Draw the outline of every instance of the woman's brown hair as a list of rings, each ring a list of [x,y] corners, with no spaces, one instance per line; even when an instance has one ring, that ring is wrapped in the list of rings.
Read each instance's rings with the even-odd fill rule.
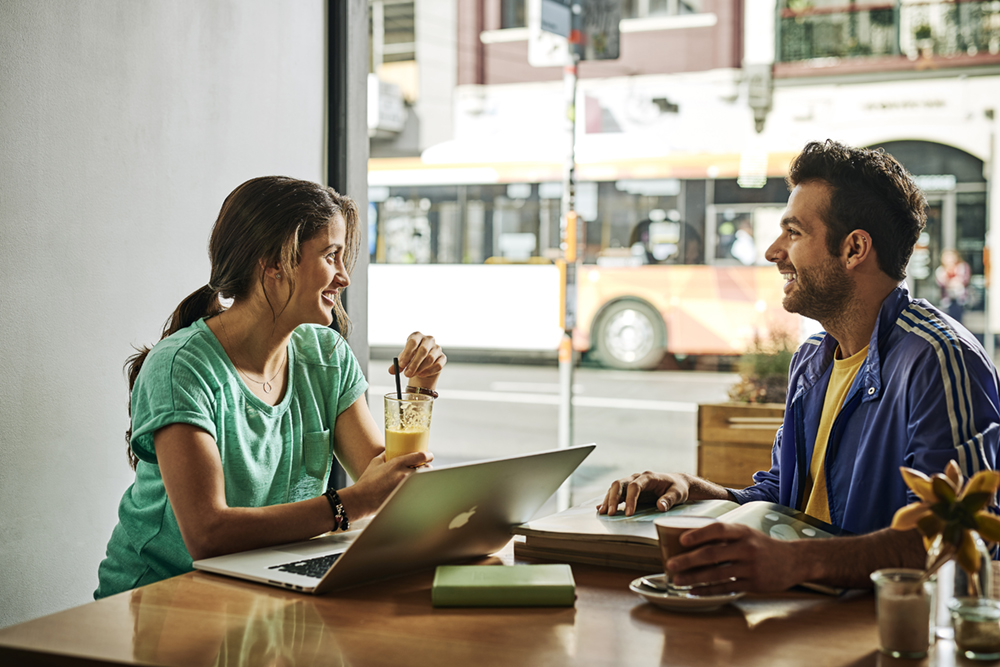
[[[344,263],[349,274],[353,270],[359,249],[359,220],[357,206],[353,200],[319,184],[280,176],[268,176],[252,179],[238,186],[225,200],[212,230],[209,246],[211,274],[208,284],[194,291],[179,304],[164,326],[161,340],[205,317],[211,317],[223,311],[219,298],[239,300],[250,296],[256,280],[263,288],[264,274],[261,267],[276,267],[292,281],[292,270],[300,261],[300,246],[325,229],[336,214],[343,216],[346,228]],[[131,420],[131,393],[145,359],[152,347],[142,347],[126,361],[125,368],[129,384],[129,415]],[[351,324],[338,293],[333,312],[339,329],[346,337]],[[135,470],[138,460],[131,447],[132,423],[125,434],[130,467]],[[275,319],[280,311],[267,299]],[[294,281],[290,283],[290,294],[295,290]]]

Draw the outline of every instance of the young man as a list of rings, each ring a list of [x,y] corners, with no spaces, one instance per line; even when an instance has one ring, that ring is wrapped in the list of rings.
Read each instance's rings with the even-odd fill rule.
[[[855,149],[830,141],[809,143],[791,165],[788,181],[792,190],[781,223],[781,234],[765,254],[786,279],[783,307],[819,321],[826,331],[809,338],[793,357],[783,426],[777,431],[770,470],[754,474],[754,485],[742,490],[728,489],[691,475],[645,472],[614,482],[597,511],[614,515],[623,500],[625,514],[632,514],[639,499],[655,500],[659,509],[698,499],[766,500],[797,508],[856,535],[828,540],[779,541],[744,526],[719,523],[684,535],[683,543],[700,548],[672,559],[668,565],[680,585],[726,582],[705,587],[704,595],[736,591],[777,591],[808,581],[848,587],[869,587],[868,573],[883,567],[924,567],[926,555],[917,531],[899,532],[888,529],[895,510],[916,499],[903,484],[898,467],[907,466],[929,473],[941,472],[953,458],[966,476],[996,467],[1000,436],[1000,403],[997,372],[980,344],[965,328],[923,300],[912,300],[901,284],[912,249],[925,223],[925,199],[898,161],[879,150]]]

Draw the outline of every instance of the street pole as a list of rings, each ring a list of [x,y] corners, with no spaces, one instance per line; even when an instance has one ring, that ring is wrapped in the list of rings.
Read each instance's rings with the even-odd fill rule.
[[[990,304],[992,284],[991,279],[991,260],[992,236],[995,231],[991,221],[996,203],[993,191],[998,187],[996,180],[1000,175],[1000,167],[997,163],[996,146],[996,109],[986,109],[986,117],[990,124],[990,129],[988,141],[988,171],[985,175],[987,180],[985,215],[986,221],[985,245],[983,253],[984,259],[984,347],[989,359],[995,362],[995,337],[991,321],[991,311]]]
[[[576,323],[576,307],[577,299],[576,280],[579,257],[578,246],[580,240],[578,215],[575,210],[575,155],[576,99],[579,55],[574,47],[574,37],[579,40],[579,32],[570,36],[568,64],[564,67],[564,78],[566,101],[566,124],[568,139],[568,153],[564,168],[560,226],[563,259],[560,264],[561,282],[561,315],[563,334],[558,351],[560,387],[558,438],[558,448],[563,449],[573,445],[573,398],[574,352],[572,344],[572,332]],[[556,495],[557,511],[567,509],[571,503],[571,487],[569,479],[559,487]]]

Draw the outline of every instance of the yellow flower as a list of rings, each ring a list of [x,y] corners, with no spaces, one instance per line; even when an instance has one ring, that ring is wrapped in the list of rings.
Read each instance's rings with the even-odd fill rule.
[[[920,500],[898,510],[894,516],[891,527],[900,531],[917,529],[923,537],[925,549],[929,550],[930,546],[940,534],[942,541],[942,549],[937,559],[928,569],[933,571],[953,557],[968,574],[978,572],[980,563],[972,530],[990,542],[1000,542],[1000,519],[987,511],[986,507],[991,504],[1000,486],[1000,472],[991,470],[980,471],[966,482],[956,462],[950,460],[944,474],[938,473],[931,476],[906,467],[899,468],[905,483]]]

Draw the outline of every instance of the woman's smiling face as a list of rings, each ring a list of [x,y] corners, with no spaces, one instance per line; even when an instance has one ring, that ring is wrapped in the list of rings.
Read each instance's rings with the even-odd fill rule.
[[[336,214],[324,230],[300,245],[300,260],[293,272],[295,288],[284,314],[290,316],[297,324],[312,323],[328,326],[333,322],[333,309],[338,296],[350,283],[350,278],[344,264],[344,255],[346,240],[346,224],[342,215]]]

